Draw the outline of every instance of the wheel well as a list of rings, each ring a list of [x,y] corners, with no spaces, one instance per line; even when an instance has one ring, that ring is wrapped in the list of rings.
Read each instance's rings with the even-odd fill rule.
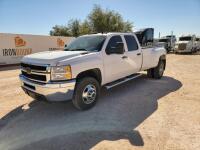
[[[79,80],[85,77],[91,77],[95,78],[101,85],[102,79],[102,77],[100,69],[96,68],[94,69],[87,70],[82,72],[77,75],[76,80]]]

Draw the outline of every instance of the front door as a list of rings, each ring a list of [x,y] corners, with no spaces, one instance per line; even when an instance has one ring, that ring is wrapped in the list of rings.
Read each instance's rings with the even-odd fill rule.
[[[126,65],[125,57],[127,57],[123,54],[107,54],[106,52],[109,48],[116,47],[117,43],[118,42],[122,42],[122,37],[119,35],[113,35],[109,40],[107,45],[105,49],[105,53],[103,53],[104,63],[104,72],[105,82],[108,83],[113,81],[119,79],[128,75],[129,70]]]

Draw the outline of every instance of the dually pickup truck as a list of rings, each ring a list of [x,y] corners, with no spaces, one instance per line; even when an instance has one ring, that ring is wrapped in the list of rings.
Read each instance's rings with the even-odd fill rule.
[[[81,110],[85,110],[90,108],[95,105],[100,94],[101,85],[109,89],[116,85],[123,83],[139,76],[141,71],[147,71],[147,75],[153,78],[160,79],[163,75],[166,63],[166,50],[162,47],[152,47],[154,46],[141,47],[136,35],[133,33],[107,33],[105,34],[94,34],[81,36],[72,41],[69,45],[65,47],[64,51],[49,51],[37,53],[25,56],[21,61],[21,73],[19,77],[21,81],[21,86],[25,93],[36,99],[44,98],[49,101],[57,101],[72,100],[75,107]]]

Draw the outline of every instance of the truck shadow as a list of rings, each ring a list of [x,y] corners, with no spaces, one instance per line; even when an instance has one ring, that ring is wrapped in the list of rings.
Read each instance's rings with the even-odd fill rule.
[[[98,103],[95,107],[87,111],[79,111],[74,108],[71,102],[51,103],[40,101],[33,101],[29,104],[29,108],[25,110],[22,108],[25,106],[21,106],[9,113],[0,120],[2,126],[0,129],[0,148],[1,150],[1,145],[8,146],[12,143],[13,149],[58,149],[62,148],[67,149],[89,149],[95,146],[104,140],[113,141],[124,139],[129,141],[131,145],[139,146],[143,146],[144,142],[139,132],[134,129],[158,109],[158,100],[172,92],[176,91],[182,86],[181,82],[173,78],[166,76],[159,80],[148,79],[145,75],[137,79],[116,87],[109,90],[102,89],[102,93]]]

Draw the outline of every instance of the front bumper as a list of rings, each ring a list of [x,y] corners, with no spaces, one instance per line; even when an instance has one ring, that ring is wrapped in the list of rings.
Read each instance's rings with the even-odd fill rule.
[[[175,52],[180,53],[188,53],[193,51],[190,49],[178,50],[180,49],[175,49]]]
[[[21,86],[24,91],[30,96],[34,98],[38,97],[39,96],[45,97],[48,101],[63,101],[72,99],[76,82],[75,78],[74,80],[73,80],[62,82],[51,83],[43,84],[37,82],[31,81],[27,79],[22,75],[19,76],[21,82]]]

